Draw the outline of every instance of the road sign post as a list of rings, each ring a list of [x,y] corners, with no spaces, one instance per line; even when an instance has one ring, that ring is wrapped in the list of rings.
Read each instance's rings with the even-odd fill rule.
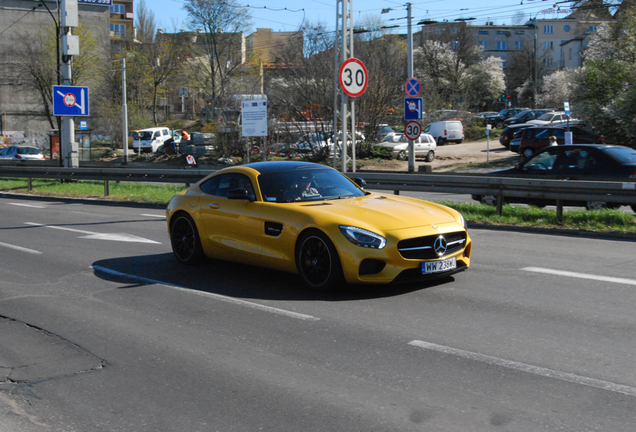
[[[362,95],[366,90],[368,83],[368,73],[366,68],[360,60],[355,58],[350,58],[341,64],[339,76],[340,86],[346,95],[356,98]]]
[[[414,120],[407,122],[404,131],[404,133],[407,139],[411,141],[417,140],[420,137],[422,130],[420,123],[417,121]]]

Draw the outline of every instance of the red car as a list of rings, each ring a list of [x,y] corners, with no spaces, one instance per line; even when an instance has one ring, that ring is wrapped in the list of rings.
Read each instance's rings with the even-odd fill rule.
[[[565,144],[565,135],[568,127],[564,126],[546,127],[541,126],[526,128],[521,134],[521,141],[519,147],[519,154],[527,158],[533,155],[539,150],[549,146],[551,136],[555,136],[559,145]],[[602,143],[601,139],[580,127],[572,126],[569,128],[573,135],[573,140],[572,144],[585,144]]]

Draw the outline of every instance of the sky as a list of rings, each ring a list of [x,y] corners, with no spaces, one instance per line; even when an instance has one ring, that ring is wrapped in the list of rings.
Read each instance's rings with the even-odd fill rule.
[[[495,25],[521,24],[531,18],[562,18],[567,16],[569,2],[550,2],[543,0],[492,0],[475,2],[475,0],[430,0],[428,1],[411,1],[413,32],[418,31],[421,27],[416,25],[420,20],[429,19],[437,21],[476,18],[470,23],[483,26],[489,20]],[[246,32],[247,36],[258,28],[268,28],[274,31],[296,31],[300,28],[321,22],[330,30],[335,30],[336,10],[336,0],[238,0],[238,3],[248,7],[252,14],[253,27]],[[391,31],[398,33],[407,33],[407,19],[406,2],[387,0],[352,0],[353,23],[355,28],[366,17],[381,18],[387,26],[399,25]],[[154,12],[157,27],[169,31],[188,28],[187,15],[183,8],[184,0],[145,0],[147,8]],[[391,9],[387,13],[381,14],[383,9]]]

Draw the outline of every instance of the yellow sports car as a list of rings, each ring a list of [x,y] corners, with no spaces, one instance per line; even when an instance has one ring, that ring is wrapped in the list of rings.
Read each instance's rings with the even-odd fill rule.
[[[213,173],[171,199],[166,211],[168,230],[174,254],[178,261],[192,265],[206,257],[271,268],[298,274],[309,288],[320,290],[332,289],[343,283],[390,283],[448,276],[469,267],[472,245],[463,216],[451,208],[418,199],[364,191],[362,179],[351,180],[336,170],[316,163],[281,161],[255,163],[227,168]]]

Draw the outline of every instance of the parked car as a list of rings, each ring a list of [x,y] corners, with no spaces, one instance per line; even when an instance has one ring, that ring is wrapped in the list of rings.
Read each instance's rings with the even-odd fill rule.
[[[504,120],[504,126],[507,126],[515,124],[522,124],[535,119],[546,113],[556,111],[552,109],[533,109],[531,110],[525,110],[520,112],[514,116]]]
[[[464,129],[462,123],[459,121],[441,121],[428,124],[422,131],[423,133],[432,135],[438,145],[446,144],[449,140],[460,144],[464,139]]]
[[[396,132],[394,130],[391,126],[385,125],[381,125],[377,131],[375,138],[376,141],[379,142],[383,141],[385,137]]]
[[[30,146],[9,146],[4,148],[0,152],[0,160],[16,160],[20,161],[37,160],[43,160],[46,158],[44,156],[38,148]]]
[[[435,139],[430,134],[421,134],[416,141],[414,139],[414,153],[416,158],[424,158],[428,162],[432,162],[435,156],[435,152],[437,145]],[[383,148],[391,152],[391,156],[393,159],[404,160],[408,160],[408,140],[404,135],[400,135],[400,139],[396,142],[387,140],[375,145],[377,147]]]
[[[135,152],[151,152],[153,153],[168,140],[173,139],[173,136],[169,128],[165,127],[156,127],[152,128],[144,129],[138,132],[138,137],[133,143],[132,147]]]
[[[569,115],[565,114],[565,112],[553,111],[554,112],[549,112],[542,115],[536,119],[528,121],[526,122],[539,125],[557,124],[566,123],[569,121],[567,120],[573,121]]]
[[[632,182],[636,181],[636,150],[628,147],[602,144],[575,144],[569,145],[550,146],[541,150],[531,157],[518,164],[515,168],[496,171],[489,173],[497,176],[542,179],[590,180],[599,181],[603,180]],[[572,206],[583,206],[588,209],[617,208],[623,204],[617,203],[597,202],[578,199],[564,200],[563,205]],[[541,206],[554,205],[555,201],[537,197],[529,198],[505,196],[505,203],[523,203]],[[472,195],[473,199],[493,206],[496,202],[495,196],[483,195]],[[636,205],[631,205],[632,209],[636,212]]]
[[[315,152],[325,148],[329,148],[332,147],[332,139],[331,134],[317,133],[310,133],[302,136],[294,143],[290,146],[292,150],[300,153],[304,153]]]
[[[167,226],[173,252],[177,261],[184,264],[192,264],[202,261],[204,257],[269,268],[299,275],[307,287],[314,290],[331,290],[339,288],[343,282],[361,284],[387,284],[395,281],[422,280],[445,277],[469,268],[473,241],[466,230],[466,222],[460,213],[446,206],[408,197],[369,192],[362,189],[363,179],[353,181],[333,168],[305,162],[279,161],[253,163],[215,171],[169,201],[166,210]]]
[[[499,141],[504,147],[509,148],[509,145],[515,133],[522,129],[529,127],[533,127],[535,125],[524,123],[520,124],[516,124],[508,126],[500,133]]]
[[[485,112],[479,112],[472,115],[471,116],[471,117],[475,117],[483,120],[485,117],[497,115],[499,113],[495,111],[487,111]]]
[[[521,139],[518,152],[525,157],[530,157],[539,150],[550,145],[550,137],[555,136],[559,145],[565,144],[565,135],[567,131],[567,126],[562,124],[550,127],[540,126],[525,128],[521,134]],[[571,127],[570,130],[572,133],[572,144],[592,144],[601,142],[600,138],[580,127]]]
[[[484,124],[492,124],[495,128],[502,129],[504,126],[504,121],[509,118],[514,116],[521,112],[530,108],[506,108],[495,115],[489,116],[484,116]]]
[[[513,136],[513,138],[510,142],[509,146],[509,150],[515,153],[519,153],[519,148],[521,141],[521,131],[517,131]]]

